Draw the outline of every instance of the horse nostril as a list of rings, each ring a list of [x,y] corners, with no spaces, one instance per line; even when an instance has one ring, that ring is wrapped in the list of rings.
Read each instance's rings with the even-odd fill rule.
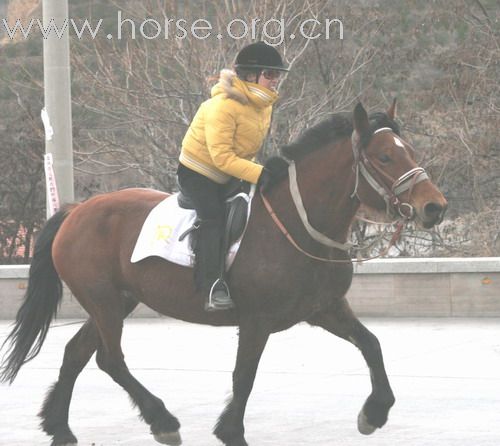
[[[424,213],[427,217],[431,218],[435,218],[439,217],[444,210],[442,206],[440,204],[432,202],[428,202],[424,207]]]

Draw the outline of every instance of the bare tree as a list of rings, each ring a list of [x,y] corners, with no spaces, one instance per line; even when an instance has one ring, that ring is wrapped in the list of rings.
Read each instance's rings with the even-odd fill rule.
[[[424,166],[449,200],[448,221],[431,233],[409,225],[389,256],[423,255],[499,255],[500,166],[498,136],[500,110],[499,97],[499,35],[495,27],[500,13],[493,0],[434,1],[427,6],[416,0],[405,2],[385,0],[378,6],[365,0],[328,2],[317,0],[209,1],[193,0],[99,1],[73,3],[71,15],[105,20],[113,39],[102,33],[95,39],[72,39],[74,139],[78,199],[128,186],[146,186],[170,191],[175,189],[175,171],[182,138],[200,103],[207,99],[221,69],[232,65],[234,56],[242,46],[260,38],[277,45],[292,69],[280,86],[280,99],[276,104],[270,133],[262,156],[278,154],[281,146],[333,112],[350,111],[360,98],[372,110],[385,110],[394,96],[398,96],[400,123],[404,134],[416,147],[420,164]],[[23,209],[38,216],[37,225],[43,220],[43,177],[41,153],[42,137],[38,115],[43,91],[41,41],[28,41],[0,47],[0,51],[17,54],[0,67],[0,98],[8,102],[9,119],[1,118],[2,154],[18,144],[32,148],[29,173],[38,179],[33,184],[25,178],[26,190],[19,197],[13,187],[26,172],[6,166],[23,158],[11,152],[3,157],[4,169],[14,175],[0,182],[0,196],[11,198],[2,202],[2,222],[23,220],[14,208],[22,209],[30,190],[35,203]],[[393,227],[359,221],[354,227],[353,238],[367,247],[364,254],[371,255],[384,251]],[[211,24],[210,37],[196,38],[190,28],[202,17]],[[124,19],[134,20],[136,39],[132,38],[133,25],[126,21],[120,28],[123,38],[117,39],[117,11]],[[198,29],[198,37],[207,31]]]

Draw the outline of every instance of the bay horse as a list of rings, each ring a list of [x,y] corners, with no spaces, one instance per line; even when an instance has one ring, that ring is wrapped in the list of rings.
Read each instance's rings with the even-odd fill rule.
[[[292,179],[287,176],[270,190],[255,196],[245,236],[228,278],[236,309],[213,313],[204,311],[204,298],[195,291],[192,270],[152,256],[132,265],[130,258],[141,227],[151,209],[169,195],[155,190],[130,189],[99,195],[79,204],[69,205],[50,218],[38,236],[30,271],[27,291],[13,328],[5,343],[8,347],[1,370],[0,380],[12,382],[22,365],[38,354],[61,299],[63,280],[89,315],[88,320],[66,346],[58,380],[48,393],[40,413],[42,429],[53,438],[52,446],[76,445],[77,441],[68,424],[68,413],[75,380],[95,352],[97,365],[127,391],[157,441],[169,445],[181,445],[180,422],[166,408],[162,400],[150,393],[129,371],[120,345],[124,318],[141,302],[160,313],[186,321],[217,326],[239,326],[239,337],[232,396],[215,426],[214,434],[225,446],[246,446],[243,418],[261,356],[270,334],[287,329],[302,321],[322,328],[350,342],[360,349],[370,370],[372,389],[358,416],[358,429],[363,434],[370,434],[385,424],[395,399],[386,374],[379,340],[353,315],[345,296],[351,284],[353,270],[346,242],[352,221],[361,203],[375,209],[399,214],[427,228],[440,223],[447,205],[445,198],[416,163],[413,147],[401,138],[395,119],[395,100],[387,112],[368,115],[360,102],[351,114],[336,114],[308,130],[294,142],[282,148],[282,152],[296,167],[296,186],[306,215],[300,216],[289,189]],[[277,218],[285,228],[275,223]]]

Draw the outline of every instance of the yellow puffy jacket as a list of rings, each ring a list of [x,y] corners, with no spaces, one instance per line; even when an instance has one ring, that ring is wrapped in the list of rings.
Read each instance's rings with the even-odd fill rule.
[[[236,177],[256,184],[263,168],[252,160],[259,150],[269,129],[273,104],[278,97],[277,93],[255,83],[246,82],[238,78],[232,70],[222,70],[219,81],[211,90],[211,98],[201,104],[183,140],[179,161],[187,167],[221,184],[228,182],[231,177]]]

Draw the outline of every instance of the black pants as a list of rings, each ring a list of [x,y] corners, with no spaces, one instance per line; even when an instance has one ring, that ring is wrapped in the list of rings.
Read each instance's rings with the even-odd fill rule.
[[[225,219],[224,215],[225,211],[223,199],[224,185],[219,184],[179,163],[177,172],[178,182],[183,194],[192,200],[200,223],[199,233],[195,250],[195,261],[194,276],[197,289],[207,293],[218,277],[223,275],[224,271],[222,245]]]
[[[182,164],[179,164],[177,172],[178,182],[183,193],[192,200],[198,216],[201,220],[219,222],[222,226],[224,217],[224,208],[223,201],[224,185],[219,184],[208,178],[186,167]]]

